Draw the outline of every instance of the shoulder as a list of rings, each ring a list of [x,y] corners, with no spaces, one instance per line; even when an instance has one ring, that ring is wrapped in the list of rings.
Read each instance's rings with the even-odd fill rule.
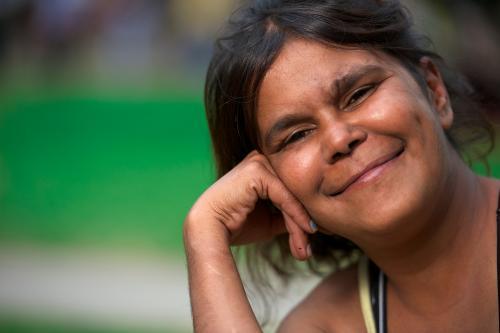
[[[278,332],[294,333],[295,332],[364,332],[364,325],[359,298],[358,286],[357,265],[353,266],[345,270],[334,273],[327,277],[300,303],[287,315],[279,327]]]

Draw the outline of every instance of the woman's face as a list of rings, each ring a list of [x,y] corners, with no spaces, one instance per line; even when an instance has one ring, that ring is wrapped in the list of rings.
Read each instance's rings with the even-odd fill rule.
[[[264,78],[259,93],[257,117],[260,146],[280,178],[302,203],[323,231],[339,234],[352,240],[374,233],[397,232],[404,222],[415,221],[431,208],[437,194],[444,189],[450,170],[451,149],[442,130],[452,125],[452,113],[447,100],[446,90],[433,66],[421,66],[428,85],[424,93],[410,73],[395,60],[384,54],[371,51],[333,48],[314,42],[295,39],[288,41]]]

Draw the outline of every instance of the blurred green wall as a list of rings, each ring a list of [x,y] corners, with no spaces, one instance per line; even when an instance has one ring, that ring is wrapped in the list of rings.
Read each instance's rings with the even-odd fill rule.
[[[212,180],[211,152],[200,93],[163,91],[143,93],[90,91],[52,87],[34,91],[27,89],[12,89],[0,99],[0,242],[20,241],[93,246],[120,246],[164,249],[178,253],[182,252],[181,226],[185,214],[196,198]]]

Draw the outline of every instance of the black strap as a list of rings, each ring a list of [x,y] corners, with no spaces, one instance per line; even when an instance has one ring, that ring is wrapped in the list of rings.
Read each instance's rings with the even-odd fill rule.
[[[369,260],[369,275],[370,297],[373,316],[374,316],[375,326],[378,333],[386,333],[387,331],[386,297],[386,288],[387,280],[385,275],[379,268],[376,264]]]
[[[378,280],[380,270],[370,259],[368,268],[369,276],[369,282],[370,298],[373,316],[374,317],[375,325],[378,332],[379,322],[379,293],[378,289],[379,285]]]

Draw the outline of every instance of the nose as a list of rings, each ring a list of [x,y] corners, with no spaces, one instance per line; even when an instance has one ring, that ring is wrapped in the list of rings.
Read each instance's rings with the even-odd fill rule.
[[[341,121],[333,121],[325,130],[322,145],[322,152],[324,159],[330,163],[333,163],[343,157],[351,154],[353,150],[367,138],[367,132],[360,127]]]

